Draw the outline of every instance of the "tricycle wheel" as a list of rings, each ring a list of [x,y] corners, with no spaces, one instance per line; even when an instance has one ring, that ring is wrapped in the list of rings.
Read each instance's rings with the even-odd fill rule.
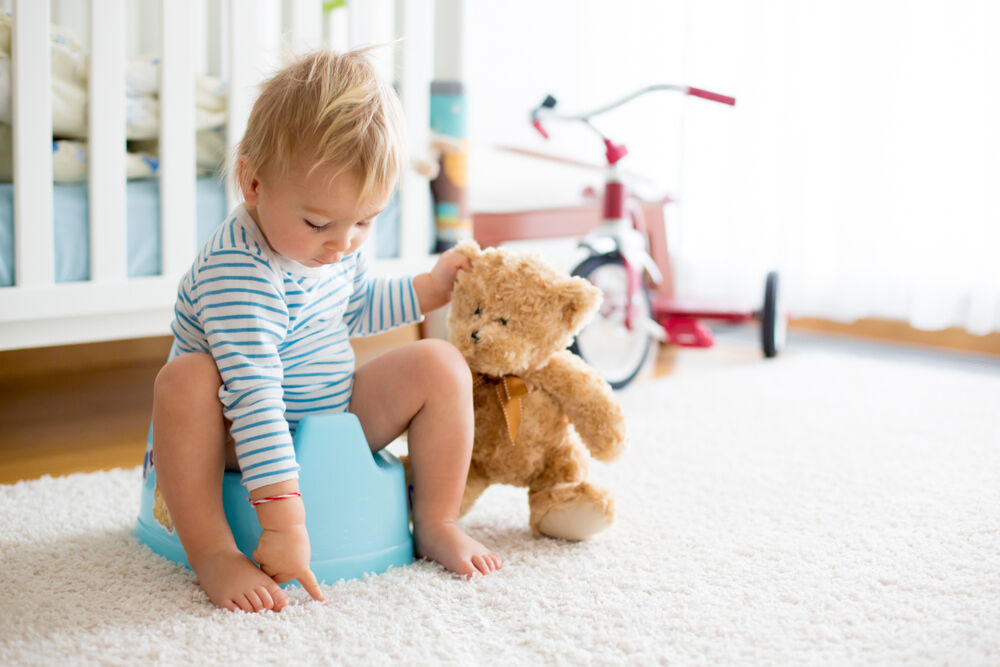
[[[596,370],[614,389],[621,389],[631,382],[642,368],[647,358],[653,337],[645,323],[652,318],[652,310],[648,292],[642,287],[633,302],[633,323],[631,327],[626,326],[625,315],[628,296],[628,276],[623,257],[616,251],[587,258],[573,270],[572,274],[586,279],[603,291],[603,300],[599,311],[577,336],[570,349]]]
[[[779,286],[779,274],[775,270],[766,274],[764,302],[761,317],[761,337],[763,353],[766,358],[773,358],[784,348],[787,328],[787,316],[783,309]]]

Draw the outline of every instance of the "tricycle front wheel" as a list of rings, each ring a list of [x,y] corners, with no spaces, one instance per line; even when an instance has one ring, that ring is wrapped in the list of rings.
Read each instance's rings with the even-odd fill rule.
[[[615,389],[622,389],[636,377],[646,361],[653,339],[646,322],[651,319],[652,308],[648,292],[643,287],[633,297],[632,325],[626,325],[626,314],[629,297],[629,277],[623,257],[616,251],[587,258],[573,270],[571,274],[587,279],[603,292],[603,300],[598,312],[577,336],[570,349],[590,365]]]

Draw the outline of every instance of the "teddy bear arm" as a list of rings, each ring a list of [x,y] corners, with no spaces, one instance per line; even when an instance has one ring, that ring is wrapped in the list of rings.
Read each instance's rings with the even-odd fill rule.
[[[612,461],[624,451],[627,439],[624,414],[609,385],[591,368],[577,356],[568,351],[562,351],[553,357],[535,379],[558,403],[593,457],[602,461]]]

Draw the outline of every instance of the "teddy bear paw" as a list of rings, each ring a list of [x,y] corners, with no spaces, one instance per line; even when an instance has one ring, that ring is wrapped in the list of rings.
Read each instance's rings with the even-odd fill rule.
[[[574,541],[584,540],[608,528],[613,520],[613,511],[608,500],[582,496],[567,503],[563,503],[548,510],[538,524],[538,531],[546,536]]]

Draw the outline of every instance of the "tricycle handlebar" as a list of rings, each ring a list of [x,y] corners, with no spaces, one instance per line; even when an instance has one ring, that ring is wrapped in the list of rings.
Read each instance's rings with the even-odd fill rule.
[[[664,90],[677,92],[728,105],[735,106],[736,98],[698,88],[673,84],[656,84],[635,91],[611,103],[588,112],[574,115],[563,115],[555,113],[556,99],[548,94],[544,101],[531,111],[532,125],[547,139],[548,134],[541,122],[544,119],[567,120],[575,120],[583,122],[588,125],[591,118],[598,116],[621,106],[636,98],[651,92]]]
[[[734,106],[736,101],[734,97],[727,96],[701,89],[692,87],[689,87],[686,94],[729,105]]]

